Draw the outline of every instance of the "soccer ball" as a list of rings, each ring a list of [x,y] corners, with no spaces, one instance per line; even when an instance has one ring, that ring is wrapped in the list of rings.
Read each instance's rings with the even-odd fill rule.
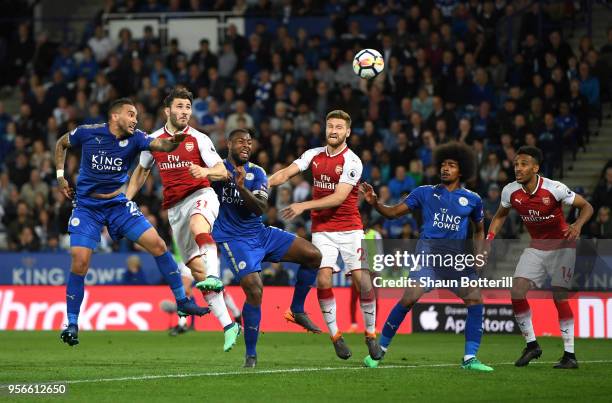
[[[384,69],[384,60],[380,52],[374,49],[363,49],[356,54],[353,60],[353,71],[359,76],[364,79],[371,79],[379,75]]]

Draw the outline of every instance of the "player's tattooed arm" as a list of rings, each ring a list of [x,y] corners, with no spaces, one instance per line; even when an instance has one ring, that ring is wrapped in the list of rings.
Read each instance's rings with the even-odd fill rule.
[[[58,139],[56,143],[55,156],[55,161],[57,173],[57,178],[59,187],[61,191],[68,199],[72,199],[74,193],[74,189],[72,189],[67,181],[64,176],[64,170],[66,155],[66,150],[71,147],[69,139],[69,133],[66,133]]]
[[[370,184],[366,183],[362,183],[360,189],[364,196],[365,201],[372,206],[382,215],[387,218],[396,218],[404,215],[410,212],[410,208],[405,204],[403,200],[399,203],[395,205],[391,206],[386,205],[380,202],[373,188]]]
[[[286,182],[294,176],[300,173],[299,167],[294,162],[288,166],[278,171],[272,175],[268,179],[268,186],[272,187],[280,185]]]
[[[149,146],[149,151],[166,152],[170,152],[174,151],[185,138],[187,134],[183,132],[179,132],[174,134],[171,138],[161,139],[162,138],[157,138],[152,141]]]
[[[234,180],[236,184],[236,188],[244,201],[247,208],[254,214],[261,216],[266,212],[268,207],[268,203],[267,196],[264,196],[264,192],[258,192],[257,195],[252,192],[245,187],[244,183],[246,175],[245,171],[243,167],[236,167],[236,174]]]
[[[130,178],[126,192],[126,196],[128,200],[132,200],[133,198],[138,192],[144,184],[151,170],[146,168],[139,164],[138,164],[136,168],[133,172]]]
[[[564,231],[564,235],[567,239],[572,240],[579,238],[583,225],[589,221],[593,214],[594,210],[591,204],[585,199],[579,195],[575,195],[574,202],[573,200],[572,206],[580,209],[580,213],[578,217],[575,222],[568,226],[568,228]]]

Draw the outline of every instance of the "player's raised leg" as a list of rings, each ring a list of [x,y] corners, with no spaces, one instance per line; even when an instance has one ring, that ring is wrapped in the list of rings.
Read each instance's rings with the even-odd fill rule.
[[[406,289],[403,296],[394,307],[389,314],[383,327],[379,343],[383,353],[380,360],[376,360],[369,355],[364,358],[364,363],[367,367],[374,368],[378,367],[379,363],[386,353],[394,336],[410,310],[425,292],[426,290],[421,287],[416,283],[415,286]]]
[[[175,297],[177,304],[177,310],[180,315],[196,315],[201,316],[210,312],[208,308],[199,307],[187,298],[182,282],[178,266],[167,248],[165,243],[153,227],[150,227],[137,237],[136,242],[146,250],[153,255],[157,265],[165,280],[169,285]],[[128,239],[132,239],[128,233]]]
[[[224,351],[227,352],[231,350],[236,343],[241,331],[240,325],[232,320],[228,312],[223,296],[223,291],[219,292],[207,290],[203,283],[209,278],[213,277],[218,279],[219,264],[217,263],[215,268],[211,267],[212,274],[204,267],[203,259],[196,257],[189,262],[187,266],[191,269],[194,279],[199,282],[196,285],[201,291],[211,311],[223,328],[224,334]]]
[[[259,272],[248,274],[241,278],[240,284],[244,291],[246,296],[246,300],[243,309],[242,314],[244,325],[244,336],[246,348],[246,352],[244,368],[254,368],[257,363],[257,356],[256,347],[259,333],[259,329],[261,318],[261,307],[263,292],[263,285]]]
[[[299,237],[295,237],[289,249],[281,259],[282,261],[298,263],[300,266],[297,273],[297,278],[290,308],[285,314],[286,319],[303,327],[308,331],[315,333],[321,333],[321,329],[313,323],[305,311],[304,305],[307,296],[311,288],[316,285],[317,272],[322,258],[321,253],[311,242]]]
[[[520,367],[528,365],[531,360],[540,358],[542,350],[536,339],[532,321],[532,315],[530,307],[526,297],[528,291],[531,286],[531,281],[525,278],[519,277],[513,278],[513,284],[511,292],[512,304],[516,321],[526,342],[526,346],[518,360],[515,362],[515,366]]]

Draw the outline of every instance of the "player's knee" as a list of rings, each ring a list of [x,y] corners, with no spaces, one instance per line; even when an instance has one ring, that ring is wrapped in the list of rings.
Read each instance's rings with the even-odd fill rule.
[[[331,277],[332,270],[328,268],[323,268],[318,271],[317,278],[317,288],[323,289],[326,288],[331,288],[332,286],[332,275]]]
[[[262,301],[263,293],[263,288],[255,284],[252,284],[246,291],[247,296],[247,300],[249,304],[254,305],[256,306],[261,305]]]
[[[167,248],[166,244],[161,237],[158,236],[152,243],[149,249],[149,252],[154,256],[159,256],[167,252]]]
[[[87,274],[89,264],[89,260],[85,254],[80,253],[76,252],[72,252],[72,258],[71,271],[76,274],[83,275]]]
[[[313,247],[308,250],[306,257],[307,262],[306,263],[307,266],[313,268],[319,268],[321,263],[322,258],[322,254],[321,253],[316,247]]]

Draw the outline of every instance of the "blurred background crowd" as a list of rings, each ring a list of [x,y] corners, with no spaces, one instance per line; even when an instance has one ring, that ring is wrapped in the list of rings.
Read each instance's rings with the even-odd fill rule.
[[[546,157],[541,169],[544,175],[560,181],[599,129],[604,114],[602,105],[612,97],[612,29],[607,32],[608,43],[596,49],[588,35],[578,39],[572,48],[569,43],[573,18],[582,11],[580,1],[558,2],[553,9],[533,5],[521,14],[517,46],[508,53],[498,28],[501,21],[526,2],[486,1],[407,1],[279,0],[155,1],[106,1],[79,43],[52,42],[43,31],[35,36],[28,20],[4,28],[0,45],[0,84],[5,92],[18,88],[21,101],[17,114],[9,114],[0,102],[0,249],[15,251],[64,251],[68,246],[66,231],[72,205],[57,189],[53,156],[56,139],[78,125],[105,122],[108,104],[118,97],[133,97],[137,102],[140,128],[150,133],[165,123],[161,102],[172,86],[183,85],[194,93],[192,126],[210,135],[222,157],[226,154],[225,133],[240,127],[252,129],[255,137],[252,159],[270,174],[292,162],[306,149],[324,144],[324,116],[333,108],[347,111],[353,120],[350,148],[360,156],[364,167],[362,180],[371,183],[385,203],[395,203],[417,186],[438,183],[436,167],[432,163],[432,148],[453,139],[472,145],[478,162],[477,176],[466,185],[482,195],[487,222],[497,209],[502,186],[514,180],[512,160],[519,145],[540,146]],[[211,51],[209,41],[203,37],[196,52],[186,55],[177,39],[164,45],[146,26],[141,39],[132,39],[135,33],[126,28],[116,37],[109,37],[101,21],[105,12],[172,12],[177,11],[229,11],[237,15],[274,17],[282,22],[274,31],[261,22],[245,37],[229,24],[217,54]],[[273,192],[265,222],[309,238],[309,215],[290,222],[283,221],[277,213],[291,203],[311,198],[310,177],[301,175]],[[602,167],[600,182],[588,196],[597,213],[584,232],[587,237],[612,238],[612,161]],[[363,222],[387,238],[417,238],[420,218],[415,214],[388,221],[362,204]],[[161,209],[161,187],[158,175],[152,175],[136,199],[143,212],[171,245],[167,213]],[[386,72],[371,82],[363,81],[352,72],[352,57],[362,48],[377,48],[385,58]],[[330,24],[317,35],[287,29],[293,17],[331,15]],[[357,15],[398,16],[393,26],[381,19],[374,33],[364,34],[358,21],[346,17]],[[128,241],[113,242],[105,232],[99,251],[128,251],[134,248]],[[69,153],[65,175],[75,184],[79,166],[79,154]],[[514,215],[505,226],[501,238],[517,238],[523,229]]]

